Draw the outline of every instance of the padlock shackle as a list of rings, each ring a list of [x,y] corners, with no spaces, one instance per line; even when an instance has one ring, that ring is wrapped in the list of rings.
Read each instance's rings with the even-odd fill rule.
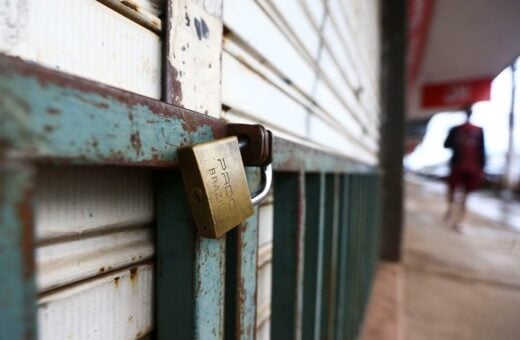
[[[273,173],[271,164],[268,165],[263,167],[262,168],[261,183],[261,187],[251,196],[251,200],[253,205],[254,206],[258,205],[268,194],[270,190],[272,185],[272,181]]]

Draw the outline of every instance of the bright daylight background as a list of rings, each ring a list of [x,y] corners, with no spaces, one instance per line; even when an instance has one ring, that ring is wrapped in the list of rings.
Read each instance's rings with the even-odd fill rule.
[[[487,158],[486,173],[496,175],[502,174],[504,170],[509,135],[508,128],[509,115],[511,102],[512,80],[512,74],[511,67],[507,67],[492,81],[491,96],[490,101],[476,103],[473,107],[472,123],[484,128],[484,134]],[[405,157],[405,166],[408,170],[424,172],[440,176],[448,175],[448,161],[451,155],[451,151],[443,147],[444,142],[450,128],[464,122],[465,116],[464,112],[441,112],[433,116],[430,120],[423,140],[412,153]],[[513,161],[513,171],[515,180],[518,180],[520,171],[520,152],[520,123],[518,117],[518,110],[520,106],[519,88],[520,88],[519,64],[517,59],[515,113],[515,157]]]

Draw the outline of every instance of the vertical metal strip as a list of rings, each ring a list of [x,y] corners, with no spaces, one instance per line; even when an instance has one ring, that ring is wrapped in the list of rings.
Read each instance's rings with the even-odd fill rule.
[[[359,330],[364,315],[369,288],[369,258],[370,252],[369,235],[370,230],[369,227],[369,198],[368,175],[363,174],[361,178],[363,192],[362,196],[363,198],[362,211],[363,217],[361,247],[363,253],[361,259],[361,269],[360,284],[362,289],[360,314],[358,324]]]
[[[322,276],[321,307],[321,326],[319,338],[324,339],[328,338],[329,329],[330,311],[329,307],[330,295],[332,264],[333,225],[334,223],[334,203],[337,192],[337,188],[335,185],[335,181],[336,175],[332,174],[327,174],[325,177],[325,197],[323,245],[324,252],[322,270]]]
[[[364,242],[365,216],[365,202],[366,200],[363,179],[363,175],[357,175],[358,187],[358,191],[357,196],[359,200],[358,209],[359,218],[356,239],[356,277],[355,275],[356,283],[356,293],[355,297],[356,301],[356,310],[354,324],[355,329],[354,338],[358,337],[363,306],[364,292],[363,282],[364,282],[363,276],[364,268],[363,269],[364,261]]]
[[[329,313],[328,326],[328,339],[333,339],[335,331],[335,324],[337,300],[336,292],[338,268],[338,248],[339,220],[340,218],[339,209],[341,201],[340,192],[341,181],[340,176],[336,174],[334,177],[334,194],[332,203],[333,213],[332,226],[332,236],[330,252],[331,256],[330,264],[331,263],[330,271],[328,305]]]
[[[155,191],[156,195],[155,203],[157,224],[156,245],[157,266],[156,271],[156,331],[158,339],[190,339],[194,338],[195,312],[194,299],[195,295],[194,266],[196,231],[185,194],[183,188],[183,184],[180,172],[169,170],[158,173]]]
[[[211,338],[221,338],[223,333],[224,282],[225,248],[225,240],[214,240],[202,238],[197,234],[183,188],[182,178],[180,172],[171,170],[159,173],[156,189],[156,207],[157,227],[156,242],[157,264],[156,297],[157,319],[157,333],[159,339],[186,338],[206,339]]]
[[[324,244],[323,245],[324,235],[325,197],[325,174],[307,174],[305,178],[306,198],[305,229],[305,240],[303,292],[302,325],[302,339],[320,339],[321,318],[322,287]]]
[[[361,292],[360,299],[360,305],[357,323],[357,335],[358,337],[361,331],[361,326],[366,309],[370,285],[369,280],[369,258],[370,252],[369,235],[370,231],[369,224],[369,205],[370,201],[369,190],[369,178],[367,174],[362,174],[360,175],[362,195],[361,193],[362,201],[362,215],[361,236],[360,245],[362,252],[360,270],[359,284]]]
[[[382,232],[381,257],[386,260],[396,262],[400,261],[401,253],[403,213],[403,173],[404,139],[405,131],[404,127],[406,107],[406,74],[407,0],[402,0],[380,2],[380,17],[381,46],[380,63],[382,70],[380,79],[381,107],[381,121],[386,123],[380,125],[379,152],[379,165],[382,170],[382,194],[384,198],[381,208],[385,224]]]
[[[257,277],[258,235],[258,208],[255,208],[255,214],[248,219],[242,224],[227,234],[226,267],[225,336],[226,339],[254,339],[256,326],[256,299]],[[258,168],[247,169],[248,177],[248,183],[250,188],[255,188],[259,185],[260,179]]]
[[[302,325],[303,303],[303,292],[304,270],[305,237],[305,223],[306,199],[305,172],[301,171],[299,175],[298,204],[299,208],[297,230],[297,260],[296,267],[297,265],[296,280],[296,300],[295,323],[296,330],[295,333],[295,339],[302,339]]]
[[[33,205],[32,194],[35,172],[32,167],[9,160],[4,162],[0,159],[0,229],[2,233],[0,239],[0,306],[0,339],[37,339],[36,326],[36,310],[37,298],[35,280],[34,240]]]
[[[356,302],[356,296],[357,290],[356,286],[357,264],[357,236],[359,221],[359,206],[360,198],[358,194],[358,175],[350,175],[349,196],[351,198],[349,201],[349,209],[350,213],[348,234],[347,259],[347,306],[345,318],[346,330],[346,339],[353,339],[355,332],[355,320],[357,307]]]
[[[158,335],[172,335],[164,338],[194,338],[199,339],[222,338],[224,333],[225,260],[226,248],[226,238],[216,240],[203,238],[196,234],[190,218],[181,222],[171,218],[172,216],[189,214],[189,209],[181,197],[184,192],[177,172],[177,178],[168,180],[175,180],[175,187],[168,186],[165,179],[160,180],[160,186],[167,186],[179,192],[173,193],[165,192],[164,188],[157,188],[161,193],[157,199],[162,203],[157,205],[158,223],[158,248],[163,247],[167,250],[158,249],[158,281],[165,281],[157,284],[157,303]],[[191,109],[204,110],[215,114],[220,108],[220,103],[215,107],[215,101],[205,102],[207,96],[188,97],[182,93],[184,82],[180,82],[180,74],[174,64],[175,54],[174,48],[180,27],[175,26],[175,20],[188,15],[188,7],[183,15],[173,10],[182,7],[178,1],[168,0],[164,3],[163,70],[163,100],[169,103],[187,107]],[[175,299],[162,299],[170,295],[172,287],[184,287],[182,291],[172,294],[185,303],[180,305]],[[203,90],[209,93],[221,93],[210,85]],[[181,228],[184,238],[181,242],[177,237],[177,233]],[[216,31],[211,38],[220,41],[220,37]],[[185,270],[182,274],[176,266],[180,264]],[[188,293],[191,300],[190,306],[186,305]],[[167,200],[175,199],[179,205],[173,204]],[[220,81],[215,81],[211,85],[220,86]],[[187,323],[181,325],[179,320],[186,319]],[[162,211],[167,207],[172,211]],[[192,268],[188,270],[189,260]],[[191,33],[195,36],[195,27]],[[192,288],[186,287],[191,282]],[[186,35],[187,42],[191,36]],[[180,316],[176,321],[174,315]],[[167,304],[166,300],[174,303]],[[192,312],[191,316],[185,315]],[[183,330],[180,334],[179,328]],[[176,230],[173,234],[172,229]]]
[[[273,245],[272,286],[271,337],[275,339],[298,339],[300,331],[298,328],[301,323],[301,312],[298,301],[301,297],[301,281],[299,265],[303,250],[302,245],[304,207],[305,201],[303,175],[298,173],[275,173],[274,180],[274,210]]]
[[[226,269],[225,336],[226,339],[255,339],[256,315],[257,262],[258,250],[258,208],[255,207],[255,214],[235,229],[229,232],[227,236]]]
[[[346,283],[347,277],[348,243],[349,211],[348,207],[349,203],[349,177],[346,175],[342,175],[341,178],[340,195],[341,199],[340,210],[339,237],[338,257],[337,298],[338,303],[337,308],[337,313],[335,321],[335,338],[340,340],[345,338],[345,317],[347,305],[346,296],[347,285]]]
[[[376,174],[372,174],[369,176],[370,196],[369,198],[370,202],[369,214],[370,218],[370,243],[371,247],[370,262],[370,291],[372,291],[374,277],[377,264],[378,247],[377,246],[377,207],[377,194],[376,187],[377,179]]]
[[[195,296],[195,326],[194,339],[219,339],[223,338],[224,328],[224,306],[225,274],[225,249],[226,242],[225,238],[215,240],[201,237],[197,235],[196,239],[195,256],[195,276],[194,280],[195,288],[194,292]]]
[[[369,173],[366,177],[367,187],[367,271],[366,278],[368,287],[367,288],[367,299],[369,298],[372,285],[373,273],[375,262],[374,256],[375,254],[375,210],[374,212],[375,204],[375,195],[373,186],[374,180],[374,175]]]

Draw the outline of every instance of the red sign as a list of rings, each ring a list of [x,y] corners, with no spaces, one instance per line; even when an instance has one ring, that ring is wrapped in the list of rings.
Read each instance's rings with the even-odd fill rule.
[[[427,84],[422,87],[422,93],[421,106],[426,109],[452,107],[459,107],[479,101],[490,100],[491,79],[480,79],[478,80],[472,80],[433,84]]]

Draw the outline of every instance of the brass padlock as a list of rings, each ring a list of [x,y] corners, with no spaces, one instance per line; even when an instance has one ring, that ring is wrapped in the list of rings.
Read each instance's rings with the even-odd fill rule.
[[[185,188],[196,226],[202,236],[210,238],[219,238],[231,229],[244,221],[254,213],[252,201],[250,195],[237,137],[232,136],[222,139],[195,145],[187,148],[179,149],[179,160]]]

